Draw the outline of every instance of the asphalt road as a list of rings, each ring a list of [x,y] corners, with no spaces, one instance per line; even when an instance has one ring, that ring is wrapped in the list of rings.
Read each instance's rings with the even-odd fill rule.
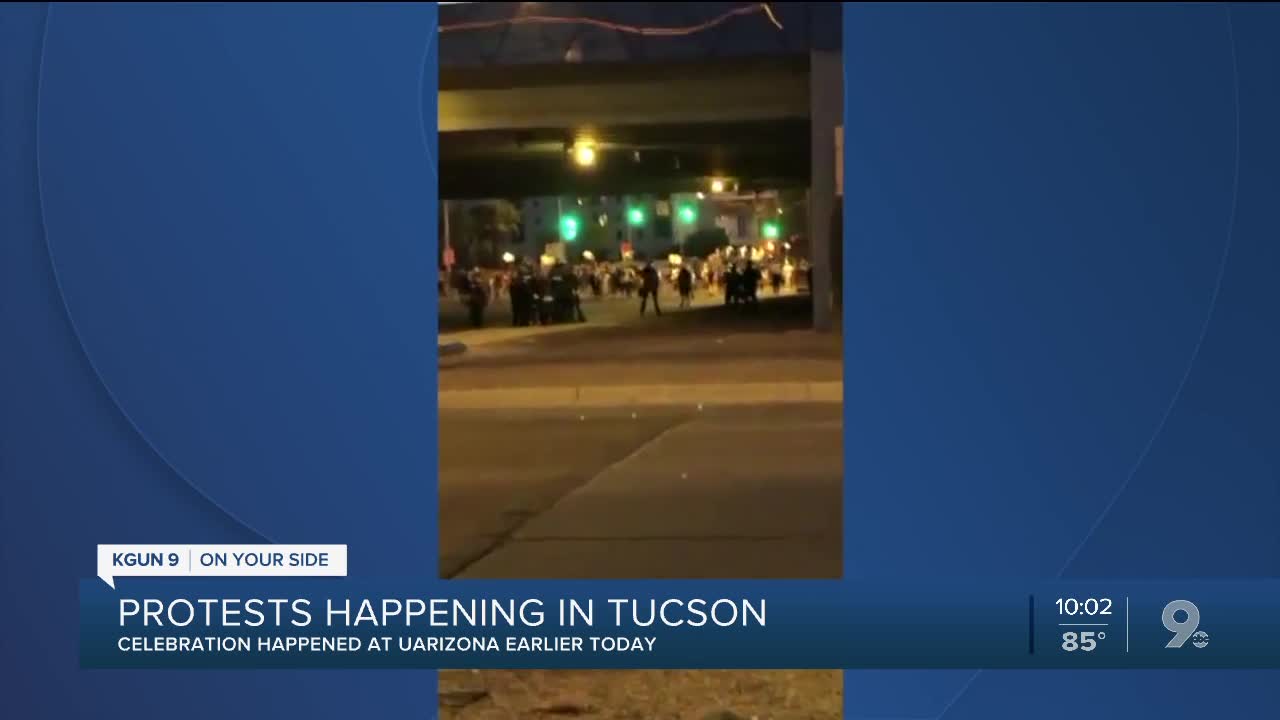
[[[628,299],[621,296],[604,296],[597,298],[588,295],[582,299],[582,307],[589,325],[612,325],[636,322],[640,318],[639,311],[640,301],[637,294]],[[440,332],[464,339],[476,330],[471,325],[466,306],[456,297],[440,298],[438,319]],[[503,295],[492,300],[485,311],[485,327],[490,328],[509,327],[512,319],[509,298]],[[692,309],[724,306],[723,295],[701,289],[693,296]],[[678,293],[664,289],[659,296],[659,302],[665,316],[677,315],[688,310],[678,308],[679,298]],[[777,297],[769,289],[760,294],[760,300],[801,297],[789,291]],[[654,317],[651,307],[647,312],[649,317]]]
[[[495,411],[440,413],[440,514],[441,574],[445,577],[499,578],[835,578],[841,575],[842,525],[842,446],[840,405],[753,407],[713,410],[608,409],[588,413]]]

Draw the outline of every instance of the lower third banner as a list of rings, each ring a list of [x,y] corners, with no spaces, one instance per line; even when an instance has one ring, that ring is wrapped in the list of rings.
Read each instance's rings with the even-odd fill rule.
[[[1280,667],[1280,625],[1272,609],[1280,605],[1280,583],[1265,581],[1202,583],[1066,583],[1034,587],[1006,585],[884,585],[822,581],[445,582],[335,579],[117,579],[115,589],[96,579],[81,582],[81,666],[85,668],[868,668],[969,668]]]

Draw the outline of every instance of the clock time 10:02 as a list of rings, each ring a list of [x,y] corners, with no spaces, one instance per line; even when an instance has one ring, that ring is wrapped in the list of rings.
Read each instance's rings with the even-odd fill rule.
[[[1113,603],[1110,598],[1088,598],[1084,599],[1070,598],[1060,598],[1055,601],[1059,615],[1071,617],[1082,616],[1111,616]]]

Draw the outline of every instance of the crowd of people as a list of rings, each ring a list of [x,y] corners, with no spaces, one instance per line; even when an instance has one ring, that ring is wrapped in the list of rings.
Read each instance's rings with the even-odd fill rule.
[[[448,285],[468,309],[469,318],[474,327],[484,327],[486,309],[493,300],[505,295],[510,301],[512,325],[518,327],[587,321],[582,305],[582,296],[587,293],[596,298],[610,296],[628,299],[639,296],[641,316],[651,307],[656,315],[661,315],[660,295],[665,287],[679,295],[679,308],[690,308],[699,289],[715,295],[723,294],[725,304],[754,306],[763,287],[769,286],[776,295],[785,287],[794,287],[796,269],[808,276],[809,270],[804,262],[798,269],[787,263],[773,263],[762,267],[750,261],[727,261],[715,262],[694,259],[663,269],[653,262],[633,263],[585,263],[574,266],[559,261],[547,267],[536,267],[525,262],[513,263],[507,270],[491,271],[474,268],[470,271],[455,271]],[[448,294],[442,281],[441,295]]]

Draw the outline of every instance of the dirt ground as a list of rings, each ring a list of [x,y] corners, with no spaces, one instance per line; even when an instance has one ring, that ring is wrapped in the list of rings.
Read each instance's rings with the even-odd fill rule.
[[[587,720],[837,720],[842,717],[842,671],[586,670],[533,670],[509,671],[487,670],[448,670],[440,672],[440,716],[442,720],[501,720],[531,718],[549,719],[578,717]]]

